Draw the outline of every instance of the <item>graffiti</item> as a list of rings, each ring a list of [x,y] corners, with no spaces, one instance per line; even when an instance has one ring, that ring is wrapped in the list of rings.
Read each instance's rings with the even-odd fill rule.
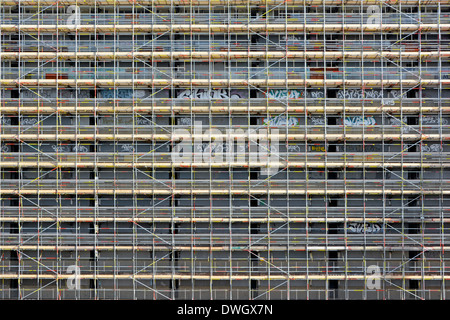
[[[218,144],[220,143],[211,143],[213,144],[207,143],[204,143],[196,145],[196,151],[201,152],[209,152],[213,153],[218,152],[218,153],[223,152],[229,152],[232,150],[232,146],[230,144],[226,143]]]
[[[311,145],[310,147],[311,151],[321,152],[325,152],[326,151],[326,147],[325,146],[315,145]]]
[[[361,145],[348,145],[348,144],[345,146],[346,152],[362,152],[363,148],[363,146]],[[381,146],[379,145],[364,145],[364,151],[367,152],[381,152]]]
[[[5,125],[11,125],[11,118],[2,116],[0,119],[0,124]]]
[[[134,146],[133,146],[129,144],[124,144],[126,145],[121,145],[121,151],[124,152],[134,152],[135,150]]]
[[[364,126],[364,125],[368,126],[372,125],[376,125],[376,121],[374,117],[368,117],[357,116],[353,117],[345,117],[343,123],[346,126]]]
[[[422,123],[425,124],[434,124],[438,125],[440,124],[440,120],[441,118],[437,116],[423,116],[422,119]],[[448,120],[444,118],[442,118],[442,125],[446,125],[448,124]]]
[[[227,89],[190,89],[186,89],[186,90],[179,92],[177,98],[180,99],[184,98],[197,99],[239,99],[246,98],[246,95],[243,90],[231,90],[229,94]]]
[[[51,99],[56,99],[56,90],[50,90],[42,90],[38,92],[27,90],[22,90],[19,97],[26,99],[34,99],[38,98]],[[74,99],[76,98],[81,99],[85,99],[90,98],[90,90],[58,90],[59,98],[64,99]]]
[[[399,91],[393,90],[386,92],[388,96],[385,96],[382,90],[370,90],[352,89],[347,90],[339,90],[337,94],[337,99],[377,99],[390,98],[383,101],[385,105],[394,105],[395,103],[394,99],[398,98],[400,95]]]
[[[438,144],[434,144],[430,145],[422,145],[421,147],[421,151],[424,152],[442,152],[443,150],[443,149],[442,145]]]
[[[401,118],[403,119],[394,118],[390,118],[390,124],[396,126],[403,126],[401,129],[402,132],[405,133],[409,132],[410,131],[410,127],[406,124],[407,120],[406,117]]]
[[[288,145],[287,148],[288,152],[300,152],[300,146],[296,145]]]
[[[72,150],[74,152],[79,152],[84,153],[88,152],[88,148],[87,146],[79,145],[78,146],[74,146]]]
[[[307,97],[314,98],[324,98],[324,93],[321,91],[308,91],[307,90],[306,95],[304,90],[291,89],[272,89],[265,95],[270,99],[283,99],[288,98],[288,99],[309,98]]]
[[[324,117],[310,117],[310,119],[313,125],[325,125],[325,121]]]
[[[382,229],[380,225],[375,223],[349,223],[348,228],[351,232],[356,233],[362,234],[373,233],[379,233]]]
[[[8,152],[10,151],[9,146],[5,145],[1,145],[0,150],[2,152]]]
[[[376,5],[375,5],[368,6],[367,11],[367,12],[369,15],[367,19],[367,24],[380,24],[381,22],[381,18],[380,7]]]
[[[22,118],[20,122],[22,126],[23,125],[35,125],[38,121],[38,119],[34,118]]]
[[[298,119],[294,117],[288,117],[285,115],[278,115],[278,116],[266,118],[263,119],[263,124],[272,126],[273,127],[279,127],[286,126],[290,127],[297,126],[299,123]]]
[[[185,118],[180,118],[179,120],[179,124],[182,125],[191,125],[191,118],[187,117],[183,117]]]
[[[284,41],[303,41],[303,39],[300,39],[298,38],[294,35],[289,35],[287,36],[283,36],[282,39]]]
[[[53,145],[51,146],[54,152],[70,152],[70,147],[68,146],[59,146]]]
[[[136,124],[139,125],[150,125],[151,123],[151,121],[150,120],[145,118],[140,117],[136,119]]]
[[[102,89],[104,90],[99,90],[99,91],[101,98],[110,99],[118,98],[123,99],[141,98],[145,96],[145,90],[122,89],[117,89],[115,90],[109,89]]]

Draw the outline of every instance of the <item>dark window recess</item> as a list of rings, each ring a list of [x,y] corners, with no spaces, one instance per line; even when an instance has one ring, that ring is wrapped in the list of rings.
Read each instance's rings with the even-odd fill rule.
[[[94,171],[90,171],[89,173],[89,177],[91,180],[95,180],[96,174],[96,172]]]
[[[10,260],[12,264],[16,264],[18,261],[18,252],[15,250],[11,250],[10,253]]]
[[[259,260],[259,252],[257,251],[250,251],[250,259],[252,263],[257,263]]]
[[[415,90],[410,90],[406,93],[406,97],[409,98],[416,98],[416,94]]]
[[[337,145],[328,145],[328,150],[326,151],[331,152],[337,152]]]
[[[258,280],[254,279],[252,279],[250,285],[251,286],[252,298],[257,298],[258,296],[258,290],[257,292],[258,286]]]
[[[19,97],[19,90],[11,90],[11,98],[14,99],[18,99]]]
[[[421,257],[421,251],[410,251],[408,252],[409,256],[408,256],[411,261],[411,259],[415,260]]]
[[[337,234],[338,232],[338,224],[336,223],[329,223],[328,226],[328,234]],[[337,257],[337,251],[336,253],[336,259]]]
[[[95,227],[93,223],[90,223],[89,226],[89,234],[94,234],[95,232]],[[91,258],[95,257],[95,252],[93,251],[89,252],[91,253]]]
[[[250,201],[250,207],[258,207],[259,203],[259,200],[257,199],[251,198]]]
[[[419,202],[417,198],[411,198],[407,200],[406,206],[409,207],[415,207],[419,206]]]
[[[11,117],[10,116],[11,121],[11,125],[18,125],[19,123],[19,117],[15,116]]]
[[[90,98],[96,98],[96,90],[89,90]]]
[[[19,199],[17,198],[11,198],[10,201],[10,206],[17,206],[15,207],[19,206]]]
[[[177,197],[173,196],[170,201],[171,201],[171,206],[176,207],[180,206],[180,202],[178,198],[177,200]]]
[[[333,89],[328,89],[327,92],[327,96],[325,97],[330,98],[336,98],[337,96],[337,90]]]
[[[419,288],[419,280],[413,279],[409,279],[409,289],[412,290],[418,290]]]
[[[332,198],[328,200],[329,202],[328,206],[333,207],[337,207],[338,205],[338,199],[334,198]]]
[[[415,180],[419,179],[419,172],[415,171],[408,171],[408,180]]]
[[[329,280],[329,289],[334,290],[334,289],[338,289],[338,284],[339,280]]]
[[[89,125],[95,125],[96,124],[95,117],[89,117]]]
[[[252,8],[251,11],[251,15],[252,19],[256,18],[259,14],[259,9],[257,8]]]
[[[8,144],[10,148],[10,152],[19,152],[19,145],[17,144]]]
[[[253,170],[249,172],[249,176],[250,180],[257,180],[259,175],[259,171]]]
[[[420,224],[418,223],[409,223],[408,226],[408,234],[419,234],[420,232]],[[411,251],[410,254],[411,256]]]
[[[15,289],[15,291],[18,289],[18,279],[10,279],[10,289]],[[17,292],[15,292],[14,291],[14,296],[17,296]]]
[[[327,121],[328,125],[337,125],[337,119],[339,118],[335,117],[327,117]]]
[[[253,89],[251,89],[250,92],[250,98],[252,99],[256,99],[257,97],[257,90]]]
[[[255,223],[251,223],[250,226],[250,233],[253,234],[258,234],[259,232],[259,224]]]
[[[89,287],[90,289],[94,289],[98,288],[98,285],[97,280],[93,279],[90,279],[89,283]]]
[[[19,172],[17,170],[14,170],[10,171],[10,179],[15,180],[15,179],[19,179]]]
[[[180,284],[180,280],[178,279],[174,279],[170,281],[169,282],[169,287],[170,289],[174,289],[176,290],[178,289]]]
[[[418,117],[407,117],[407,125],[418,125]]]
[[[178,223],[174,223],[170,226],[169,233],[172,234],[178,234],[179,232],[179,225]]]
[[[329,280],[328,282],[328,286],[330,291],[329,292],[329,298],[332,299],[337,299],[338,293],[337,289],[338,289],[339,280]]]
[[[411,144],[407,145],[407,151],[410,152],[418,152],[418,144]]]
[[[339,179],[339,172],[334,171],[330,171],[329,173],[328,171],[328,179]]]
[[[329,251],[328,253],[329,261],[333,261],[333,262],[337,261],[338,257],[338,252],[336,251]]]
[[[250,117],[250,125],[257,125],[258,118],[256,117]]]
[[[19,232],[19,224],[17,223],[10,223],[10,233],[13,234],[18,234]],[[17,255],[17,252],[15,251],[10,251],[12,252],[16,252]]]

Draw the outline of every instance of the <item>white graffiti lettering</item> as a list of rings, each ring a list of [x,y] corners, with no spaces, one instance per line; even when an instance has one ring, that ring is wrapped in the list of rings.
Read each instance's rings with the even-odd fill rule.
[[[440,120],[441,118],[437,116],[423,116],[422,119],[422,123],[425,124],[440,124]],[[446,125],[448,124],[448,120],[444,118],[442,118],[442,125]]]
[[[298,119],[294,117],[288,117],[285,115],[278,115],[278,116],[266,118],[263,119],[263,124],[268,125],[274,127],[279,127],[288,126],[290,127],[297,126],[299,123]]]
[[[121,146],[121,151],[124,152],[134,152],[135,150],[134,146],[133,146],[129,144],[126,144]]]
[[[348,228],[351,232],[356,233],[362,234],[373,233],[379,233],[382,229],[380,225],[375,223],[349,223]]]
[[[364,126],[376,125],[376,121],[374,117],[368,117],[357,116],[353,117],[348,117],[344,118],[344,125],[347,126]]]
[[[438,144],[434,144],[430,145],[422,145],[421,147],[421,151],[424,152],[442,152],[443,150],[443,149],[442,145]]]
[[[310,119],[313,125],[325,125],[325,121],[324,117],[310,117]]]
[[[244,98],[244,95],[236,91],[231,93],[229,97],[228,90],[224,89],[210,89],[212,90],[204,89],[186,89],[178,94],[177,98],[180,99],[184,98],[197,99],[237,99]]]
[[[88,152],[88,150],[87,146],[79,145],[78,146],[74,146],[72,150],[74,152],[79,152],[84,153]]]

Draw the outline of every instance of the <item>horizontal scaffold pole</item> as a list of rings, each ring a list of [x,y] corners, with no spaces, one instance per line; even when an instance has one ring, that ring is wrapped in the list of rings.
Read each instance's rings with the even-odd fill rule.
[[[329,51],[325,52],[321,51],[257,51],[246,52],[242,51],[235,51],[225,52],[221,51],[215,52],[145,52],[139,51],[137,52],[0,52],[0,59],[5,60],[51,60],[55,59],[62,60],[130,60],[137,59],[160,60],[217,60],[221,61],[226,60],[269,59],[277,60],[285,58],[291,60],[303,60],[326,59],[335,60],[386,59],[394,60],[401,59],[402,61],[409,60],[437,60],[440,58],[447,61],[450,57],[450,51],[413,52],[369,51]]]
[[[180,6],[206,6],[215,5],[228,6],[226,5],[234,6],[238,5],[243,6],[273,6],[284,5],[288,6],[309,5],[359,5],[363,4],[367,5],[380,4],[380,0],[292,0],[288,1],[282,0],[59,0],[57,5],[100,6],[150,6],[154,5],[163,6],[169,6],[173,5]],[[440,4],[443,5],[448,5],[450,1],[448,0],[382,0],[382,4],[393,6],[396,5],[407,5],[414,6],[419,5],[423,6]],[[48,6],[56,4],[54,0],[0,0],[0,6],[16,6],[20,4],[22,6]]]
[[[286,33],[301,32],[325,32],[330,33],[334,32],[339,33],[361,32],[380,33],[414,32],[420,30],[421,33],[438,32],[446,32],[450,31],[450,24],[341,24],[268,24],[254,23],[252,24],[165,24],[142,24],[80,25],[52,24],[29,25],[3,24],[0,25],[0,32],[7,33],[17,33],[24,32],[32,34],[59,33],[87,33],[91,34],[100,33],[162,33],[166,32],[191,34],[192,33],[223,33],[246,34],[254,32]]]
[[[367,187],[365,188],[322,188],[315,188],[312,186],[309,188],[302,188],[300,189],[292,188],[288,190],[284,189],[272,189],[268,188],[248,189],[231,188],[225,189],[160,189],[122,189],[118,188],[114,189],[67,189],[63,188],[55,189],[42,188],[38,189],[0,189],[0,195],[31,196],[29,195],[44,196],[75,195],[79,196],[100,195],[139,195],[143,196],[160,195],[173,195],[171,196],[185,195],[189,196],[194,195],[271,195],[275,196],[278,195],[300,195],[304,196],[313,195],[341,196],[368,195],[397,195],[410,196],[425,195],[450,196],[450,189],[440,189],[439,185],[434,190],[426,189],[406,189],[374,188]]]
[[[58,162],[46,161],[6,161],[0,162],[0,168],[73,168],[114,168],[118,169],[135,168],[157,168],[161,169],[180,168],[191,168],[195,169],[206,168],[255,168],[266,167],[289,168],[307,168],[314,169],[337,168],[359,169],[363,168],[368,169],[400,168],[407,169],[417,169],[421,168],[428,169],[441,169],[450,168],[450,162],[408,162],[405,160],[402,162],[375,162],[371,160],[360,162],[354,162],[348,161],[344,162],[332,161],[327,161],[319,162],[315,161],[307,162],[288,161],[278,162],[274,161],[268,162],[214,162],[210,163],[202,162],[197,163],[167,162],[147,162],[138,160],[133,162],[97,162],[75,161],[62,161]],[[84,153],[83,157],[87,156]]]
[[[242,88],[248,88],[249,86],[265,88],[269,87],[274,88],[281,88],[285,89],[286,87],[298,89],[300,87],[333,87],[338,88],[342,87],[351,88],[372,87],[390,89],[404,87],[413,87],[417,86],[450,88],[450,79],[422,79],[418,80],[400,79],[380,80],[382,79],[366,80],[346,80],[324,79],[217,79],[194,79],[196,80],[185,79],[81,79],[0,79],[0,87],[18,87],[25,86],[32,89],[38,87],[47,87],[89,88],[98,87],[111,88],[116,87],[139,88],[145,88],[156,87],[163,88],[172,86],[180,89],[194,87],[202,87],[207,88],[211,86],[223,88],[229,87]]]
[[[292,105],[292,100],[289,100],[290,106],[276,106],[277,100],[270,99],[267,106],[213,106],[187,106],[139,105],[139,103],[127,106],[115,105],[102,106],[100,101],[97,106],[87,106],[87,101],[83,98],[78,104],[73,105],[65,100],[54,106],[45,105],[45,103],[31,102],[26,102],[27,107],[23,101],[19,104],[17,101],[7,102],[3,101],[3,105],[0,105],[0,113],[7,114],[52,114],[56,112],[64,114],[127,114],[138,113],[149,114],[153,113],[164,114],[176,114],[207,113],[226,114],[230,113],[241,114],[245,114],[249,113],[256,114],[274,113],[305,114],[339,114],[343,113],[350,114],[381,114],[385,113],[396,114],[419,114],[417,113],[437,114],[441,113],[446,114],[450,114],[450,106],[426,106],[425,101],[422,105],[416,106],[411,106],[399,105],[395,106],[387,105],[381,105],[368,100],[366,105],[354,106],[345,105],[345,106],[332,105],[320,106],[317,105],[305,106]],[[115,103],[120,103],[120,100],[116,100]],[[27,106],[33,104],[36,106]],[[177,100],[173,100],[175,104]]]
[[[363,132],[362,128],[360,133],[356,133],[352,130],[353,133],[333,134],[311,134],[299,133],[280,134],[270,133],[266,134],[256,133],[240,133],[218,134],[214,133],[213,141],[232,139],[233,140],[252,140],[256,141],[260,139],[264,140],[295,141],[393,141],[450,141],[450,134],[446,134],[394,133],[376,134]],[[0,134],[1,141],[171,141],[178,142],[190,140],[211,141],[211,136],[208,134],[186,134],[182,133],[166,134],[74,134],[67,134],[63,133],[59,134],[48,134],[42,133],[36,134],[25,133],[21,134]]]

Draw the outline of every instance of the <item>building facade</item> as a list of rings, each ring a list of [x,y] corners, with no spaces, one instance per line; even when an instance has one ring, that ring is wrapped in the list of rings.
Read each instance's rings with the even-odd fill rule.
[[[449,297],[448,248],[450,176],[450,1],[446,0],[134,0],[0,0],[0,200],[0,299],[444,299]]]

